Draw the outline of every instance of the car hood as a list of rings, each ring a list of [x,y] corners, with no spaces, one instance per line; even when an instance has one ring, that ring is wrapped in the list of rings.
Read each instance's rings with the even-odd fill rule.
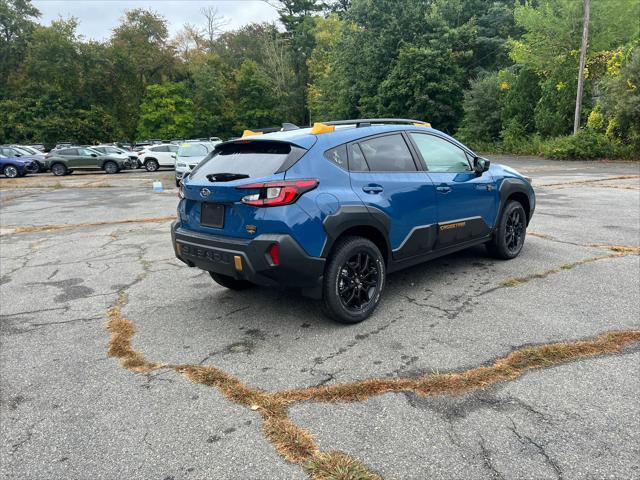
[[[20,157],[12,157],[0,158],[0,162],[4,162],[17,163],[26,164],[30,163],[36,159],[36,158],[29,156],[22,156]]]

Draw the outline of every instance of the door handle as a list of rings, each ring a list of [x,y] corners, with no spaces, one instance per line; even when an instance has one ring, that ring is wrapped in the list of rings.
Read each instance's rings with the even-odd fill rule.
[[[383,187],[379,185],[369,185],[362,187],[362,190],[367,193],[379,193],[383,191]]]
[[[451,187],[445,185],[441,185],[437,187],[436,186],[436,190],[444,194],[448,193],[451,191]]]

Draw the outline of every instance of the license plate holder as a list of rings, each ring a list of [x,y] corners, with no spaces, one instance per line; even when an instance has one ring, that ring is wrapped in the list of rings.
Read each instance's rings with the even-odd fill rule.
[[[224,224],[225,208],[223,204],[211,203],[202,203],[201,210],[201,219],[200,217],[201,225],[203,226],[215,228],[223,228]]]

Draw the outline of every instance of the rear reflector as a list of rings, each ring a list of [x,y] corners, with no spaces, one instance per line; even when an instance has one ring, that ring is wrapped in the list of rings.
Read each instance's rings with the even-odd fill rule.
[[[279,251],[279,244],[275,243],[276,244],[272,244],[268,251],[269,255],[271,258],[271,263],[274,265],[278,265],[280,264]]]

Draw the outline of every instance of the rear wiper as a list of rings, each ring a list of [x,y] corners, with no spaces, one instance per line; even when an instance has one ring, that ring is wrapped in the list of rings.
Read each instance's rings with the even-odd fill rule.
[[[207,179],[212,182],[224,182],[241,179],[250,178],[248,174],[230,173],[215,173],[206,175]]]

